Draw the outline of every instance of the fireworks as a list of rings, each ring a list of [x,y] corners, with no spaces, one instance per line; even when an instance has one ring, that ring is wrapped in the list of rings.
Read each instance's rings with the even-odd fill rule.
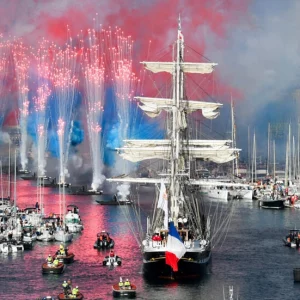
[[[28,94],[29,90],[28,86],[29,70],[29,66],[30,62],[28,56],[28,50],[21,42],[17,42],[13,48],[13,57],[15,65],[15,70],[18,89],[19,116],[20,131],[21,135],[20,148],[20,156],[22,169],[25,170],[28,162],[27,155],[27,126],[29,110],[29,105]]]
[[[130,36],[125,36],[121,29],[116,28],[114,32],[110,31],[103,31],[104,39],[106,46],[108,50],[107,63],[110,67],[111,74],[110,75],[114,89],[116,98],[116,109],[118,117],[117,124],[117,139],[120,147],[125,139],[129,137],[130,121],[134,119],[133,112],[131,108],[131,101],[137,82],[137,78],[133,72],[132,54],[133,48],[133,42]],[[128,184],[124,184],[118,187],[118,193],[124,200],[130,192],[130,187]],[[131,167],[128,162],[122,161],[123,172],[127,174],[131,171]],[[112,130],[113,134],[116,130]]]
[[[28,48],[19,40],[14,40],[13,46],[0,42],[0,95],[6,85],[5,79],[7,75],[10,51],[15,70],[14,77],[18,95],[18,113],[21,138],[20,145],[20,159],[23,170],[27,167],[27,155],[28,133],[32,135],[36,153],[33,157],[39,177],[46,175],[46,152],[48,148],[49,136],[51,130],[51,146],[50,151],[59,157],[59,183],[66,183],[67,169],[70,149],[73,138],[74,130],[78,115],[78,105],[75,112],[75,102],[79,104],[81,93],[85,102],[86,121],[87,125],[93,175],[93,179],[91,185],[93,190],[98,189],[105,179],[103,172],[103,121],[106,87],[113,87],[115,98],[116,119],[112,120],[116,125],[113,133],[120,146],[122,140],[128,137],[129,122],[131,117],[131,102],[137,79],[132,70],[132,56],[133,42],[130,36],[126,37],[120,29],[114,31],[96,30],[88,30],[86,38],[74,41],[70,40],[63,48],[43,38],[36,49]],[[4,96],[1,102],[1,112],[4,117],[6,106]],[[76,48],[72,44],[81,46]],[[83,79],[79,83],[79,78]]]
[[[86,100],[87,122],[88,130],[89,134],[90,150],[92,161],[93,172],[92,189],[97,190],[104,179],[102,172],[102,161],[101,161],[103,153],[101,145],[101,127],[103,110],[104,96],[104,74],[105,72],[100,45],[96,35],[95,31],[89,31],[88,34],[89,46],[87,49],[83,66],[85,81]]]
[[[7,97],[3,96],[3,92],[4,90],[8,72],[8,56],[11,45],[8,43],[2,41],[2,36],[0,36],[0,93],[1,97],[0,106],[0,125],[2,125],[4,117],[6,113],[7,107]]]
[[[53,117],[53,123],[57,122],[57,132],[59,139],[59,153],[60,163],[59,182],[63,184],[65,183],[65,177],[67,173],[67,166],[69,154],[70,141],[70,137],[72,129],[73,110],[73,106],[75,94],[75,88],[78,81],[75,76],[76,70],[77,58],[75,50],[71,48],[71,46],[67,45],[66,49],[55,49],[53,56],[53,65],[50,76],[53,86],[53,93],[52,100],[55,102],[54,105],[56,113]]]

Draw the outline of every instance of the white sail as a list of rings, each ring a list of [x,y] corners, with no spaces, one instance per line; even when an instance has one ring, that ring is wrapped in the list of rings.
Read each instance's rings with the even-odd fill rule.
[[[158,116],[161,112],[163,110],[167,111],[171,111],[174,103],[174,99],[162,98],[140,97],[134,97],[142,103],[138,106],[150,117],[154,117]],[[224,104],[218,103],[208,102],[191,100],[187,101],[183,99],[180,104],[181,110],[187,113],[191,113],[198,110],[202,110],[202,113],[205,118],[212,119],[219,117],[219,108]]]
[[[199,158],[197,159],[209,160],[218,163],[223,163],[228,162],[232,160],[236,157],[236,153],[241,150],[239,149],[229,148],[226,146],[214,148],[215,147],[210,147],[206,148],[202,147],[195,147],[189,146],[182,150],[182,155],[187,154],[192,159]],[[121,157],[132,162],[137,162],[150,159],[156,159],[169,160],[171,152],[171,145],[167,146],[159,146],[139,147],[121,148],[119,149]]]
[[[218,65],[217,63],[199,63],[185,62],[181,62],[180,64],[181,70],[185,73],[210,74],[214,69],[214,67]],[[145,68],[153,72],[154,73],[163,72],[167,72],[171,74],[175,73],[176,63],[174,62],[141,62]]]
[[[142,147],[161,146],[169,146],[171,145],[171,141],[167,139],[154,139],[148,140],[144,139],[146,140],[123,140],[124,144],[124,148],[135,147]],[[230,140],[183,140],[182,143],[184,145],[195,146],[216,147],[222,147],[222,148],[226,147],[228,148],[232,141]]]

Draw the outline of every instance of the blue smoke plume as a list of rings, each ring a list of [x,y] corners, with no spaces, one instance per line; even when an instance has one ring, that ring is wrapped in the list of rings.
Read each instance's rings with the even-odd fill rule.
[[[126,137],[121,137],[120,132],[124,128],[120,128],[121,124],[116,110],[116,100],[112,87],[106,91],[106,98],[102,125],[103,131],[104,159],[104,164],[111,167],[114,165],[116,153],[114,149],[122,146],[122,139],[126,138],[131,139],[162,139],[165,135],[165,130],[161,126],[161,117],[155,118],[148,118],[139,107],[135,101],[128,102],[128,108],[130,117],[128,131]]]
[[[75,147],[76,146],[81,143],[84,139],[84,131],[82,125],[80,121],[74,121],[73,124],[71,136],[71,145]]]

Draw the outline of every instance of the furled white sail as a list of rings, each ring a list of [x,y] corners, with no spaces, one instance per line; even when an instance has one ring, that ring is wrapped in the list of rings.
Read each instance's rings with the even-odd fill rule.
[[[236,158],[236,153],[241,150],[239,149],[228,148],[228,146],[214,147],[207,147],[209,148],[201,147],[196,147],[190,146],[182,149],[182,155],[186,154],[189,155],[190,159],[199,158],[197,159],[209,160],[218,163],[223,163],[231,161]],[[156,159],[169,160],[171,151],[171,145],[167,146],[149,146],[147,147],[125,147],[119,149],[121,157],[125,159],[133,162],[137,162],[150,159]]]
[[[219,116],[219,108],[224,104],[218,103],[209,102],[190,100],[191,101],[182,100],[180,104],[180,109],[185,111],[187,113],[191,113],[198,110],[202,110],[203,116],[209,119],[213,119]],[[162,110],[169,111],[171,110],[174,103],[173,99],[163,98],[139,97],[134,97],[141,102],[140,108],[143,109],[146,114],[151,117],[155,117],[159,115]]]
[[[124,148],[133,147],[142,147],[161,146],[169,146],[171,145],[171,141],[167,139],[154,139],[148,140],[144,139],[146,140],[123,140],[124,144]],[[183,145],[209,147],[225,147],[229,148],[229,144],[233,143],[232,142],[231,140],[192,140],[184,141],[183,139],[182,143]]]
[[[199,63],[185,62],[181,62],[180,65],[182,71],[186,73],[190,73],[207,74],[211,73],[214,69],[215,66],[219,64],[215,63]],[[174,62],[141,62],[144,66],[147,69],[153,72],[154,73],[163,72],[167,72],[172,74],[175,70],[176,63]]]

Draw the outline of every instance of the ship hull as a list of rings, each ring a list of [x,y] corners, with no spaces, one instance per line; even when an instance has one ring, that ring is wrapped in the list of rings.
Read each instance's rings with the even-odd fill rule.
[[[144,253],[143,268],[143,274],[146,279],[151,280],[158,280],[162,279],[169,280],[173,280],[196,279],[202,277],[208,273],[208,267],[211,262],[211,250],[207,250],[203,252],[190,252],[186,253],[184,257],[178,262],[178,272],[173,272],[170,266],[166,264],[165,256],[165,252],[150,252]]]

